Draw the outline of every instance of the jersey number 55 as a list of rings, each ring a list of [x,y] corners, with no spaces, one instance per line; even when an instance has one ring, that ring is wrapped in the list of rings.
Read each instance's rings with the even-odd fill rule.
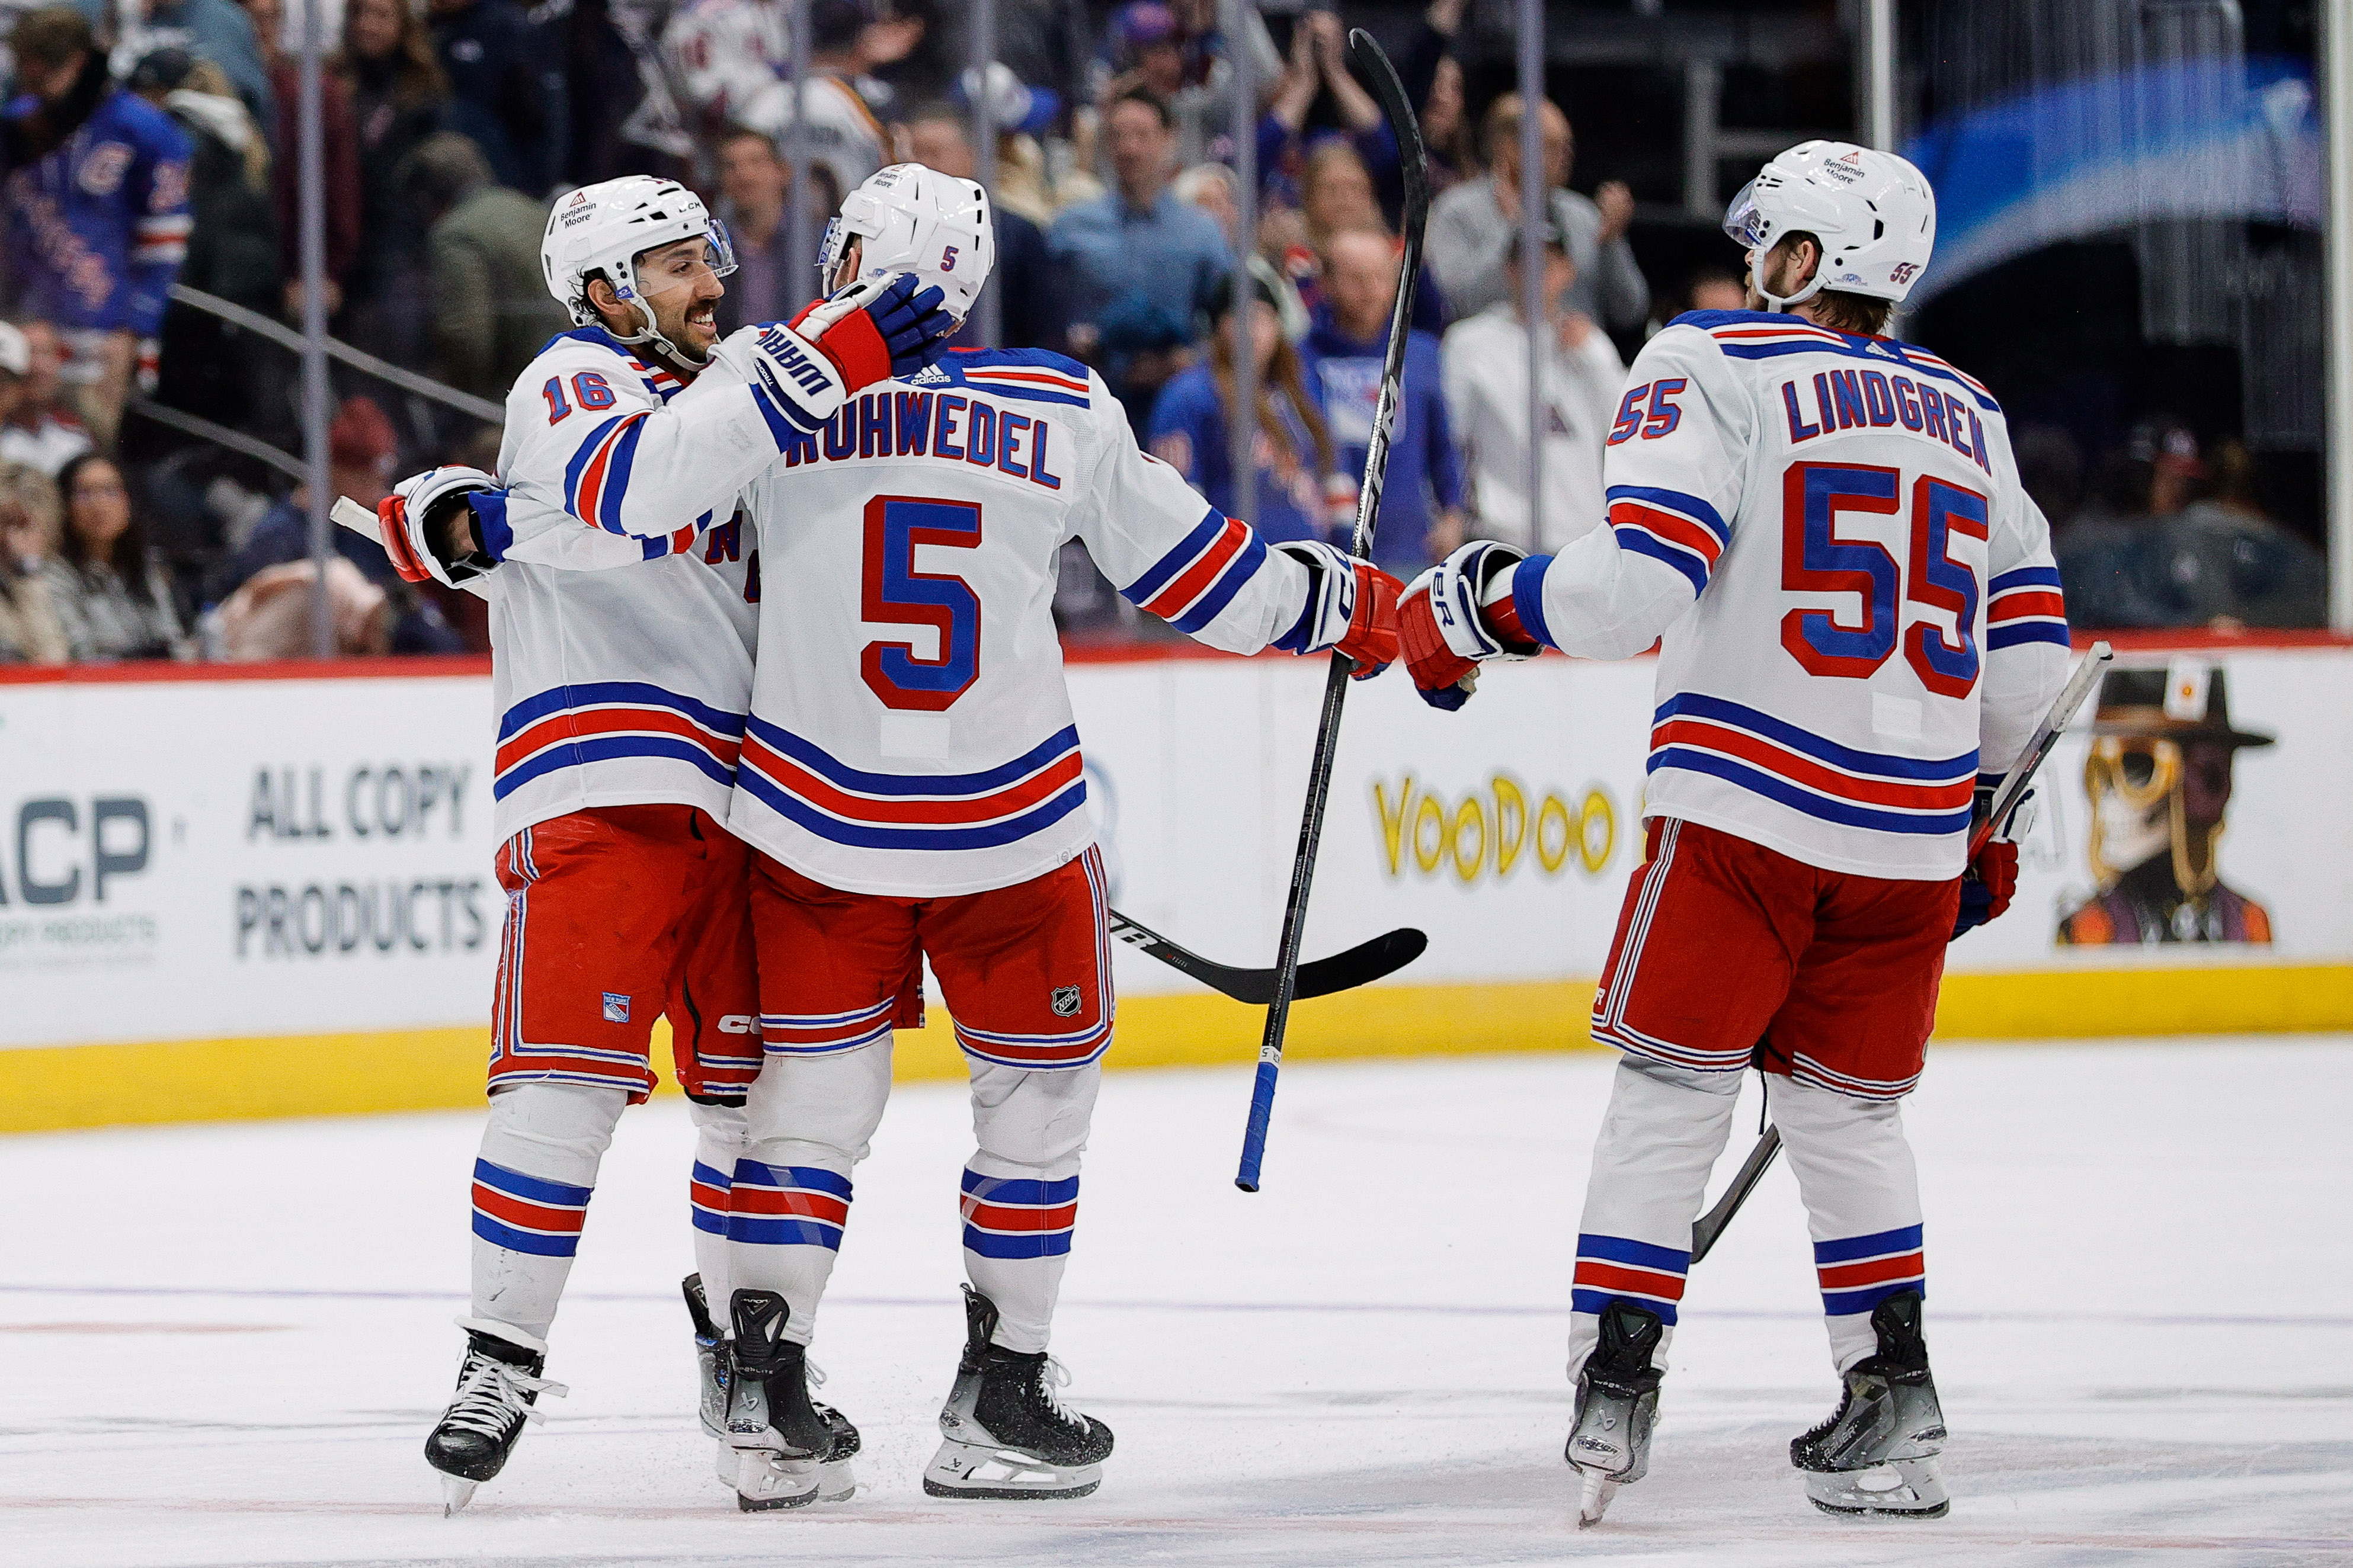
[[[1792,607],[1779,623],[1782,646],[1812,675],[1861,679],[1873,676],[1903,646],[1904,656],[1928,691],[1957,699],[1970,695],[1981,668],[1976,626],[1989,546],[1989,508],[1984,494],[1925,474],[1910,485],[1908,562],[1901,563],[1877,541],[1840,537],[1840,513],[1894,515],[1904,507],[1904,478],[1896,468],[1804,461],[1790,465],[1784,476],[1782,589],[1818,599],[1823,594],[1854,595],[1861,604],[1860,625],[1841,624],[1840,609]]]

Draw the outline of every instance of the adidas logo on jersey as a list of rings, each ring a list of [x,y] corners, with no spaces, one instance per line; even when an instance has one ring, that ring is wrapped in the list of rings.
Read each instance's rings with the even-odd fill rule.
[[[951,378],[935,363],[924,367],[908,379],[913,384],[923,385],[947,384]]]

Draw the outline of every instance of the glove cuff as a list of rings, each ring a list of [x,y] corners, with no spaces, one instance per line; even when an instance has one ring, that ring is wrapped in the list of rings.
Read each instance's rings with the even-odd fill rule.
[[[839,412],[851,391],[843,372],[830,355],[792,326],[773,322],[741,328],[714,350],[713,358],[728,364],[750,384],[753,396],[764,411],[806,435],[817,432]]]

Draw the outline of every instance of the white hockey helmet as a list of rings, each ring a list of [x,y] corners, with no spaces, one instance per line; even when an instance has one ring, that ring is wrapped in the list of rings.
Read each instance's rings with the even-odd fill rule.
[[[635,260],[645,252],[698,236],[707,237],[712,250],[712,271],[723,278],[735,269],[735,259],[724,225],[710,213],[700,197],[676,182],[645,175],[628,175],[583,187],[558,200],[550,214],[543,242],[542,261],[548,290],[579,326],[597,325],[600,320],[586,293],[588,276],[601,273],[621,300],[635,307],[644,329],[623,342],[655,342],[672,355],[695,363],[659,332],[653,310],[639,292]]]
[[[1794,295],[1777,298],[1756,282],[1773,311],[1801,301],[1823,289],[1902,302],[1926,267],[1936,240],[1935,194],[1918,168],[1896,154],[1841,142],[1817,140],[1801,143],[1774,157],[1734,198],[1725,214],[1724,231],[1750,252],[1762,253],[1792,231],[1810,233],[1819,238],[1823,252],[1812,280]]]
[[[945,175],[920,163],[907,163],[884,167],[850,193],[827,229],[818,261],[826,290],[855,279],[836,279],[835,273],[853,237],[862,240],[860,277],[871,279],[903,272],[913,275],[919,286],[937,286],[944,294],[945,310],[961,321],[967,316],[995,265],[994,226],[988,195],[978,183]]]

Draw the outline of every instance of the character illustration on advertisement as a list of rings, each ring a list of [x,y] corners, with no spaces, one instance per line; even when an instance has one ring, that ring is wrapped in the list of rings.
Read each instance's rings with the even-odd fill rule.
[[[2178,662],[2168,669],[2124,669],[2110,673],[2103,682],[2084,776],[2092,812],[2088,856],[2098,890],[2060,921],[2057,942],[2072,945],[2191,942],[2270,943],[2274,938],[2266,908],[2221,881],[2217,856],[2231,795],[2236,750],[2273,745],[2274,737],[2234,729],[2230,721],[2225,671],[2204,664]]]

